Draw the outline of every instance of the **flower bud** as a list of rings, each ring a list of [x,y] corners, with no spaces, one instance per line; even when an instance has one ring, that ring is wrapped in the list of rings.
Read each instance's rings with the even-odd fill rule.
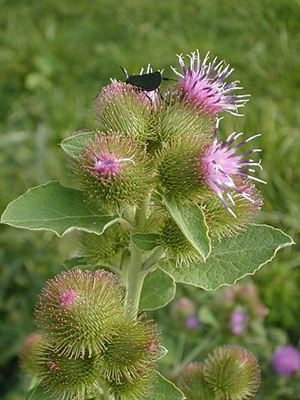
[[[103,132],[117,132],[138,141],[145,141],[152,137],[151,132],[150,121],[152,106],[152,101],[145,92],[139,90],[133,86],[122,82],[118,82],[114,80],[110,85],[104,87],[96,99],[94,109],[97,123]]]
[[[179,199],[186,198],[190,200],[194,200],[199,198],[199,189],[204,182],[199,171],[199,155],[201,152],[201,138],[195,136],[177,137],[179,136],[171,138],[166,144],[165,142],[157,154],[157,174],[163,190],[168,194],[175,196]]]
[[[63,355],[58,355],[54,350],[51,344],[48,342],[42,346],[39,353],[39,357],[37,362],[38,372],[37,376],[42,379],[41,384],[44,388],[46,392],[50,394],[53,398],[63,400],[81,400],[92,394],[98,393],[101,391],[99,371],[98,370],[98,361],[96,357],[71,359]]]
[[[244,400],[253,398],[258,389],[260,382],[260,367],[255,357],[245,349],[239,346],[228,345],[219,348],[212,352],[205,361],[205,379],[211,389],[216,394],[218,399],[225,399],[229,398],[235,400]]]
[[[201,257],[192,245],[188,241],[185,237],[176,223],[170,218],[166,218],[159,232],[160,238],[160,242],[164,249],[168,257],[175,260],[177,265],[180,266],[187,265],[191,263],[199,261]]]
[[[59,354],[74,358],[83,357],[87,354],[89,357],[104,350],[107,344],[116,333],[115,326],[121,321],[126,310],[124,300],[125,290],[114,275],[102,270],[94,272],[77,270],[65,272],[48,281],[46,286],[43,290],[36,308],[35,315],[37,325],[44,330],[46,337],[53,342],[53,350]]]
[[[202,199],[201,204],[211,236],[220,240],[224,237],[230,237],[238,234],[245,230],[257,215],[262,205],[262,201],[255,186],[249,182],[237,179],[236,186],[239,192],[228,190],[227,192],[234,204],[234,208],[235,218],[232,218],[232,216],[216,196],[210,195],[204,191],[202,195]]]
[[[36,362],[38,353],[40,347],[43,342],[43,338],[41,334],[35,333],[31,333],[27,338],[24,343],[20,351],[19,358],[20,368],[22,372],[28,375],[35,375],[37,371],[36,368]]]
[[[101,365],[99,370],[101,374],[109,382],[113,382],[114,385],[120,385],[126,381],[133,384],[138,381],[143,377],[154,371],[159,353],[159,338],[158,331],[155,325],[150,321],[143,320],[141,315],[137,320],[135,317],[127,318],[127,320],[116,326],[117,333],[109,342],[105,351],[101,356]]]
[[[199,110],[192,108],[181,100],[181,93],[172,87],[166,90],[162,95],[165,101],[163,102],[154,115],[156,124],[157,124],[156,131],[158,136],[158,140],[162,142],[166,141],[173,137],[201,136],[202,142],[206,142],[212,131],[214,129],[215,121],[209,114],[199,112]]]
[[[179,388],[183,391],[188,400],[219,400],[212,390],[209,387],[204,377],[204,365],[201,363],[191,363],[182,371],[178,379],[177,384]]]
[[[121,229],[117,229],[113,226],[105,230],[105,231],[101,236],[93,234],[80,232],[77,236],[78,244],[78,256],[84,259],[87,265],[99,265],[102,263],[108,263],[118,252],[123,250],[128,245],[129,241],[129,235],[121,231]]]
[[[118,383],[115,381],[104,381],[104,385],[106,390],[114,399],[121,400],[138,400],[147,399],[153,385],[155,381],[155,375],[152,373],[144,376],[138,380],[131,382],[123,378]]]
[[[114,210],[129,205],[136,204],[136,202],[145,197],[153,183],[151,162],[149,154],[147,155],[145,147],[134,142],[130,138],[126,138],[120,135],[114,134],[107,136],[100,134],[95,136],[83,150],[74,166],[74,172],[78,176],[80,186],[87,196],[89,200],[97,200],[102,203],[105,208]]]

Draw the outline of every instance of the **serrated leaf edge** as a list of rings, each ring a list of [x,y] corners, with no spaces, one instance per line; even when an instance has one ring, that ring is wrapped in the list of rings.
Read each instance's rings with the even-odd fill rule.
[[[53,180],[44,184],[38,185],[34,187],[30,188],[24,193],[9,203],[3,212],[0,219],[0,223],[16,228],[22,229],[26,229],[32,231],[49,231],[54,233],[57,237],[62,237],[66,234],[71,232],[75,230],[78,230],[99,235],[103,234],[106,229],[110,226],[119,221],[119,218],[115,218],[110,221],[106,224],[104,226],[101,233],[92,230],[76,227],[72,227],[68,228],[61,234],[52,229],[48,228],[28,228],[27,226],[17,225],[16,224],[3,221],[3,217],[5,216],[6,211],[10,208],[12,204],[16,202],[21,198],[27,195],[29,192],[38,188],[44,187],[52,183],[56,183],[60,184],[57,180]],[[65,188],[76,190],[76,189],[60,185]],[[108,217],[111,215],[101,215],[101,217]]]
[[[193,283],[188,283],[184,281],[180,280],[175,280],[173,276],[164,269],[160,267],[159,268],[164,272],[174,279],[175,283],[179,283],[188,284],[198,288],[200,288],[206,291],[210,291],[219,289],[220,287],[227,286],[232,286],[238,281],[246,276],[252,276],[265,265],[273,260],[280,249],[294,245],[295,243],[291,236],[290,236],[281,230],[281,229],[270,226],[266,224],[251,224],[251,226],[260,226],[258,227],[264,226],[268,228],[270,228],[275,231],[279,231],[290,240],[290,242],[280,245],[275,249],[273,254],[269,259],[262,263],[251,273],[246,273],[240,277],[236,279],[233,283],[228,284],[224,283],[212,288],[206,288],[208,287],[194,285]]]

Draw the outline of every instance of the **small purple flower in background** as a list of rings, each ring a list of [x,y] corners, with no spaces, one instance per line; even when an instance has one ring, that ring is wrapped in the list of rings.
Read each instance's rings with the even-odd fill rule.
[[[263,320],[269,313],[269,309],[263,305],[260,304],[257,309],[257,315],[259,319]]]
[[[181,297],[173,306],[173,310],[174,314],[178,314],[179,316],[188,317],[194,314],[196,310],[196,306],[195,303],[188,298],[184,297]]]
[[[238,137],[244,133],[232,133],[224,143],[220,142],[217,137],[220,118],[218,119],[214,134],[214,140],[212,144],[208,145],[201,157],[201,161],[202,173],[207,184],[218,196],[228,211],[236,218],[235,212],[233,212],[224,198],[223,193],[227,195],[229,202],[234,205],[234,201],[228,190],[229,188],[242,196],[253,204],[255,209],[261,207],[261,199],[251,198],[251,188],[245,181],[241,188],[232,180],[236,176],[264,183],[261,179],[248,175],[254,171],[251,167],[257,167],[262,170],[260,162],[255,162],[251,159],[243,159],[253,153],[260,152],[262,149],[253,149],[248,151],[241,155],[237,155],[236,151],[245,144],[261,135],[259,134],[255,135],[236,145],[231,147]]]
[[[198,49],[188,56],[190,59],[190,65],[188,70],[185,65],[183,55],[178,55],[180,68],[182,72],[178,72],[175,68],[171,67],[172,69],[179,78],[179,85],[184,94],[187,101],[191,102],[192,106],[199,108],[204,112],[208,112],[209,114],[214,116],[221,112],[228,112],[234,115],[238,115],[238,108],[243,107],[248,100],[247,97],[250,95],[236,95],[231,92],[242,89],[236,85],[240,82],[235,81],[228,84],[224,81],[232,74],[233,70],[229,65],[225,66],[225,61],[218,62],[216,57],[209,63],[209,51],[203,60],[201,60]]]
[[[242,311],[236,311],[232,313],[230,320],[231,331],[234,335],[239,336],[243,334],[244,332],[247,321],[247,317],[245,313]]]
[[[193,330],[198,329],[199,325],[199,321],[197,317],[194,315],[190,316],[188,316],[185,320],[185,325],[188,330]]]
[[[273,368],[278,375],[286,376],[290,376],[296,371],[300,371],[300,353],[297,349],[292,346],[286,346],[282,347],[279,347],[274,354],[272,358],[272,364]]]

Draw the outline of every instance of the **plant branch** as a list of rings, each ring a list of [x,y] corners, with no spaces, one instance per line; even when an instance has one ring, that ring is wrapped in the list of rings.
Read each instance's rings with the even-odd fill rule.
[[[209,338],[207,339],[202,341],[189,353],[188,354],[181,362],[176,365],[172,372],[172,375],[176,377],[177,376],[178,376],[183,369],[197,357],[199,353],[204,349],[211,340]]]
[[[127,302],[133,310],[138,310],[139,302],[142,288],[145,277],[145,275],[141,274],[142,260],[142,253],[131,243],[131,252],[130,263],[127,272],[126,287],[127,285]]]
[[[142,268],[143,271],[148,273],[154,270],[156,268],[150,268],[152,267],[161,259],[164,254],[164,251],[162,247],[160,246],[159,246],[155,248],[155,249],[146,261],[143,263]]]

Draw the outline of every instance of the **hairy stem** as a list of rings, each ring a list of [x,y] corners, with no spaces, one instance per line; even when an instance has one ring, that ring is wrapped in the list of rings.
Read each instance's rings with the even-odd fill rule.
[[[172,372],[172,375],[177,376],[178,376],[181,371],[198,356],[198,355],[207,345],[207,344],[211,342],[211,339],[205,339],[207,340],[203,340],[189,353],[187,355],[181,362],[176,365]]]
[[[144,282],[145,275],[141,273],[142,263],[142,253],[131,243],[131,252],[130,263],[127,269],[127,301],[130,305],[133,310],[138,310],[139,302],[143,284]]]

